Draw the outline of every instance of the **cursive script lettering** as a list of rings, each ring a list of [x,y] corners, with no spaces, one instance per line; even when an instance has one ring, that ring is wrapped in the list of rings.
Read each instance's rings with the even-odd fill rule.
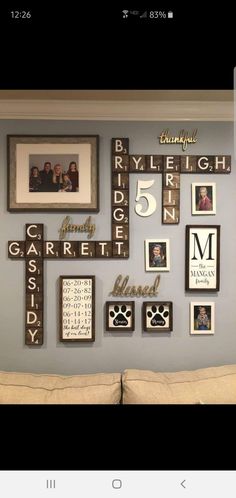
[[[95,224],[91,224],[91,216],[90,216],[86,219],[85,223],[80,225],[72,224],[71,222],[71,218],[70,216],[66,216],[62,223],[61,227],[59,230],[59,239],[61,240],[65,238],[66,238],[66,233],[70,232],[74,233],[79,232],[88,232],[87,238],[89,239],[93,237],[96,228]]]
[[[158,293],[158,289],[160,282],[160,275],[157,276],[152,286],[147,286],[147,285],[143,287],[139,285],[140,286],[127,286],[128,280],[129,280],[129,276],[124,277],[123,282],[122,281],[122,275],[119,275],[116,280],[113,289],[110,293],[109,295],[123,297],[128,297],[126,296],[134,297],[132,296],[141,297],[147,297],[145,296],[153,297],[157,295]]]
[[[162,144],[175,144],[177,143],[182,145],[182,149],[184,152],[187,148],[188,144],[192,144],[197,142],[197,138],[196,137],[197,133],[197,129],[194,130],[191,135],[190,135],[188,131],[182,130],[180,131],[178,136],[171,136],[168,129],[164,130],[163,130],[159,137],[159,143]]]

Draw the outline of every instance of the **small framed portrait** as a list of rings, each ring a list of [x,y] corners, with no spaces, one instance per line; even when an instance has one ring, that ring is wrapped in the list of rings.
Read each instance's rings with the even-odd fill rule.
[[[146,271],[170,271],[170,256],[169,243],[169,239],[146,239],[145,242],[145,263]]]
[[[205,183],[192,183],[192,215],[216,215],[216,183],[203,182]]]
[[[144,302],[142,310],[143,320],[143,330],[149,332],[167,332],[172,331],[173,323],[173,306],[172,302],[164,302],[160,301],[156,302],[152,301],[153,302]]]
[[[215,302],[204,302],[190,302],[190,335],[203,335],[214,334],[215,330]]]
[[[87,136],[79,135],[70,136],[8,135],[7,139],[8,145],[8,211],[93,211],[97,212],[99,209],[98,188],[98,135]]]
[[[105,306],[106,314],[106,330],[111,331],[133,331],[135,324],[135,301],[110,301],[106,303],[106,308]]]

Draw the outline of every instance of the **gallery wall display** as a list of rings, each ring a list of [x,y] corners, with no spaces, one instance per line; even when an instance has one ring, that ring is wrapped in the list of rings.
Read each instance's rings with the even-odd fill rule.
[[[95,276],[60,276],[60,341],[74,341],[93,342],[95,339]]]
[[[56,136],[11,135],[7,136],[8,144],[8,211],[99,211],[98,178],[98,136]]]
[[[130,216],[129,175],[133,173],[162,174],[162,223],[171,225],[179,223],[180,178],[182,174],[202,174],[229,174],[231,170],[231,156],[225,155],[209,156],[177,155],[138,155],[129,153],[129,138],[112,138],[111,181],[111,205],[112,217],[111,236],[105,241],[90,240],[74,241],[63,240],[68,231],[79,231],[88,232],[87,239],[91,239],[95,231],[95,226],[88,217],[83,224],[74,224],[68,216],[64,217],[59,233],[59,240],[43,240],[43,223],[26,223],[26,239],[19,241],[13,240],[8,243],[8,258],[26,260],[26,316],[25,341],[27,345],[36,346],[43,344],[43,263],[44,259],[128,259],[130,246],[129,235]],[[8,211],[71,211],[86,212],[99,210],[98,179],[98,136],[34,136],[10,135],[8,139]],[[186,230],[186,268],[185,289],[191,291],[219,291],[220,267],[220,227],[216,225],[187,225]],[[170,270],[170,256],[169,239],[159,239],[154,233],[155,239],[146,239],[145,244],[146,270],[161,272]],[[128,276],[119,275],[110,294],[116,297],[153,297],[157,296],[160,280],[159,274],[152,285],[128,285]],[[216,192],[215,183],[200,182],[193,184],[194,208],[198,214],[214,214],[216,203]],[[155,180],[137,181],[135,212],[141,216],[149,216],[155,212],[157,203],[155,197],[149,191]],[[212,209],[202,209],[201,200],[207,196],[211,203]],[[110,322],[116,318],[111,316],[109,326],[116,326]],[[142,199],[147,203],[143,212]],[[94,340],[94,330],[88,340]],[[67,340],[63,331],[60,338]]]
[[[220,287],[220,225],[186,225],[186,242],[185,289],[189,291],[203,291],[205,292],[218,291]]]
[[[173,302],[166,302],[158,301],[159,302],[152,301],[149,302],[144,302],[142,310],[143,322],[143,330],[147,332],[168,332],[172,331],[173,327]]]
[[[111,331],[133,331],[135,327],[135,305],[134,301],[107,301],[106,304],[106,330]]]
[[[208,302],[201,301],[197,302],[190,302],[190,335],[211,335],[215,333],[215,302]]]

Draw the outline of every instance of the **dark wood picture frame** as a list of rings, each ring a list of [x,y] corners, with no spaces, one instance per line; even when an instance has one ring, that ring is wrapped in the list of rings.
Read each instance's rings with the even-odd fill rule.
[[[143,331],[148,332],[171,332],[173,329],[173,303],[169,301],[149,301],[147,302],[143,302],[142,313]]]
[[[95,340],[95,276],[93,275],[86,276],[82,275],[78,276],[73,276],[60,276],[60,310],[59,314],[60,318],[60,342],[94,342]],[[88,296],[88,292],[85,293],[85,287],[82,289],[76,289],[82,291],[81,297],[79,292],[74,293],[74,297],[72,296],[69,301],[65,301],[66,294],[63,290],[63,282],[68,280],[85,281],[85,286],[87,280],[91,280],[91,298],[85,300],[84,298]],[[82,329],[87,327],[90,326],[90,333],[88,338],[81,334],[81,338],[78,334],[80,334]],[[75,321],[75,327],[71,328],[71,315]],[[64,316],[66,309],[69,310],[67,316]],[[79,306],[73,307],[77,303],[78,305],[82,304],[82,308]],[[71,313],[71,307],[73,308],[74,317]],[[63,324],[63,320],[68,320],[68,323]],[[78,326],[79,332],[75,332],[77,326]],[[85,313],[89,315],[85,319]],[[91,308],[85,306],[90,304]],[[72,306],[66,307],[67,304]],[[80,297],[83,299],[76,299]],[[71,305],[71,298],[73,303]],[[78,282],[76,286],[79,286]],[[68,289],[70,286],[68,283]],[[66,333],[68,337],[65,337]]]
[[[220,225],[186,225],[186,247],[185,270],[185,291],[208,292],[219,291],[220,287]]]
[[[105,306],[106,318],[106,330],[114,332],[127,331],[127,332],[134,331],[135,327],[135,301],[107,301]],[[112,320],[114,324],[113,327],[111,324]],[[129,327],[128,325],[129,321],[131,322]],[[117,326],[114,322],[117,321]],[[124,323],[127,322],[127,325]],[[128,306],[128,311],[127,309]],[[123,325],[122,323],[123,320]]]
[[[99,212],[99,135],[7,135],[8,165],[8,212],[47,212],[52,211],[65,212]],[[71,163],[76,163],[77,176],[76,181],[78,186],[75,191],[72,182],[73,191],[63,189],[65,179],[64,175],[68,173]],[[38,185],[34,182],[31,186],[31,173],[33,169],[38,170]],[[50,179],[43,176],[46,163],[50,163]],[[60,174],[53,176],[56,163],[60,168]],[[71,176],[70,181],[74,181]]]

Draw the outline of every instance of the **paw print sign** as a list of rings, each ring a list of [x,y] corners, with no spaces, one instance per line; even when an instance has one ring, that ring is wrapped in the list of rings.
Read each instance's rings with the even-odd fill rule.
[[[172,331],[172,326],[173,318],[172,311],[173,305],[172,307],[172,302],[156,302],[143,302],[143,330],[148,332],[163,331],[167,332]]]
[[[106,330],[111,331],[133,331],[134,329],[135,305],[134,301],[128,301],[124,302],[118,301],[110,301],[106,303]]]

